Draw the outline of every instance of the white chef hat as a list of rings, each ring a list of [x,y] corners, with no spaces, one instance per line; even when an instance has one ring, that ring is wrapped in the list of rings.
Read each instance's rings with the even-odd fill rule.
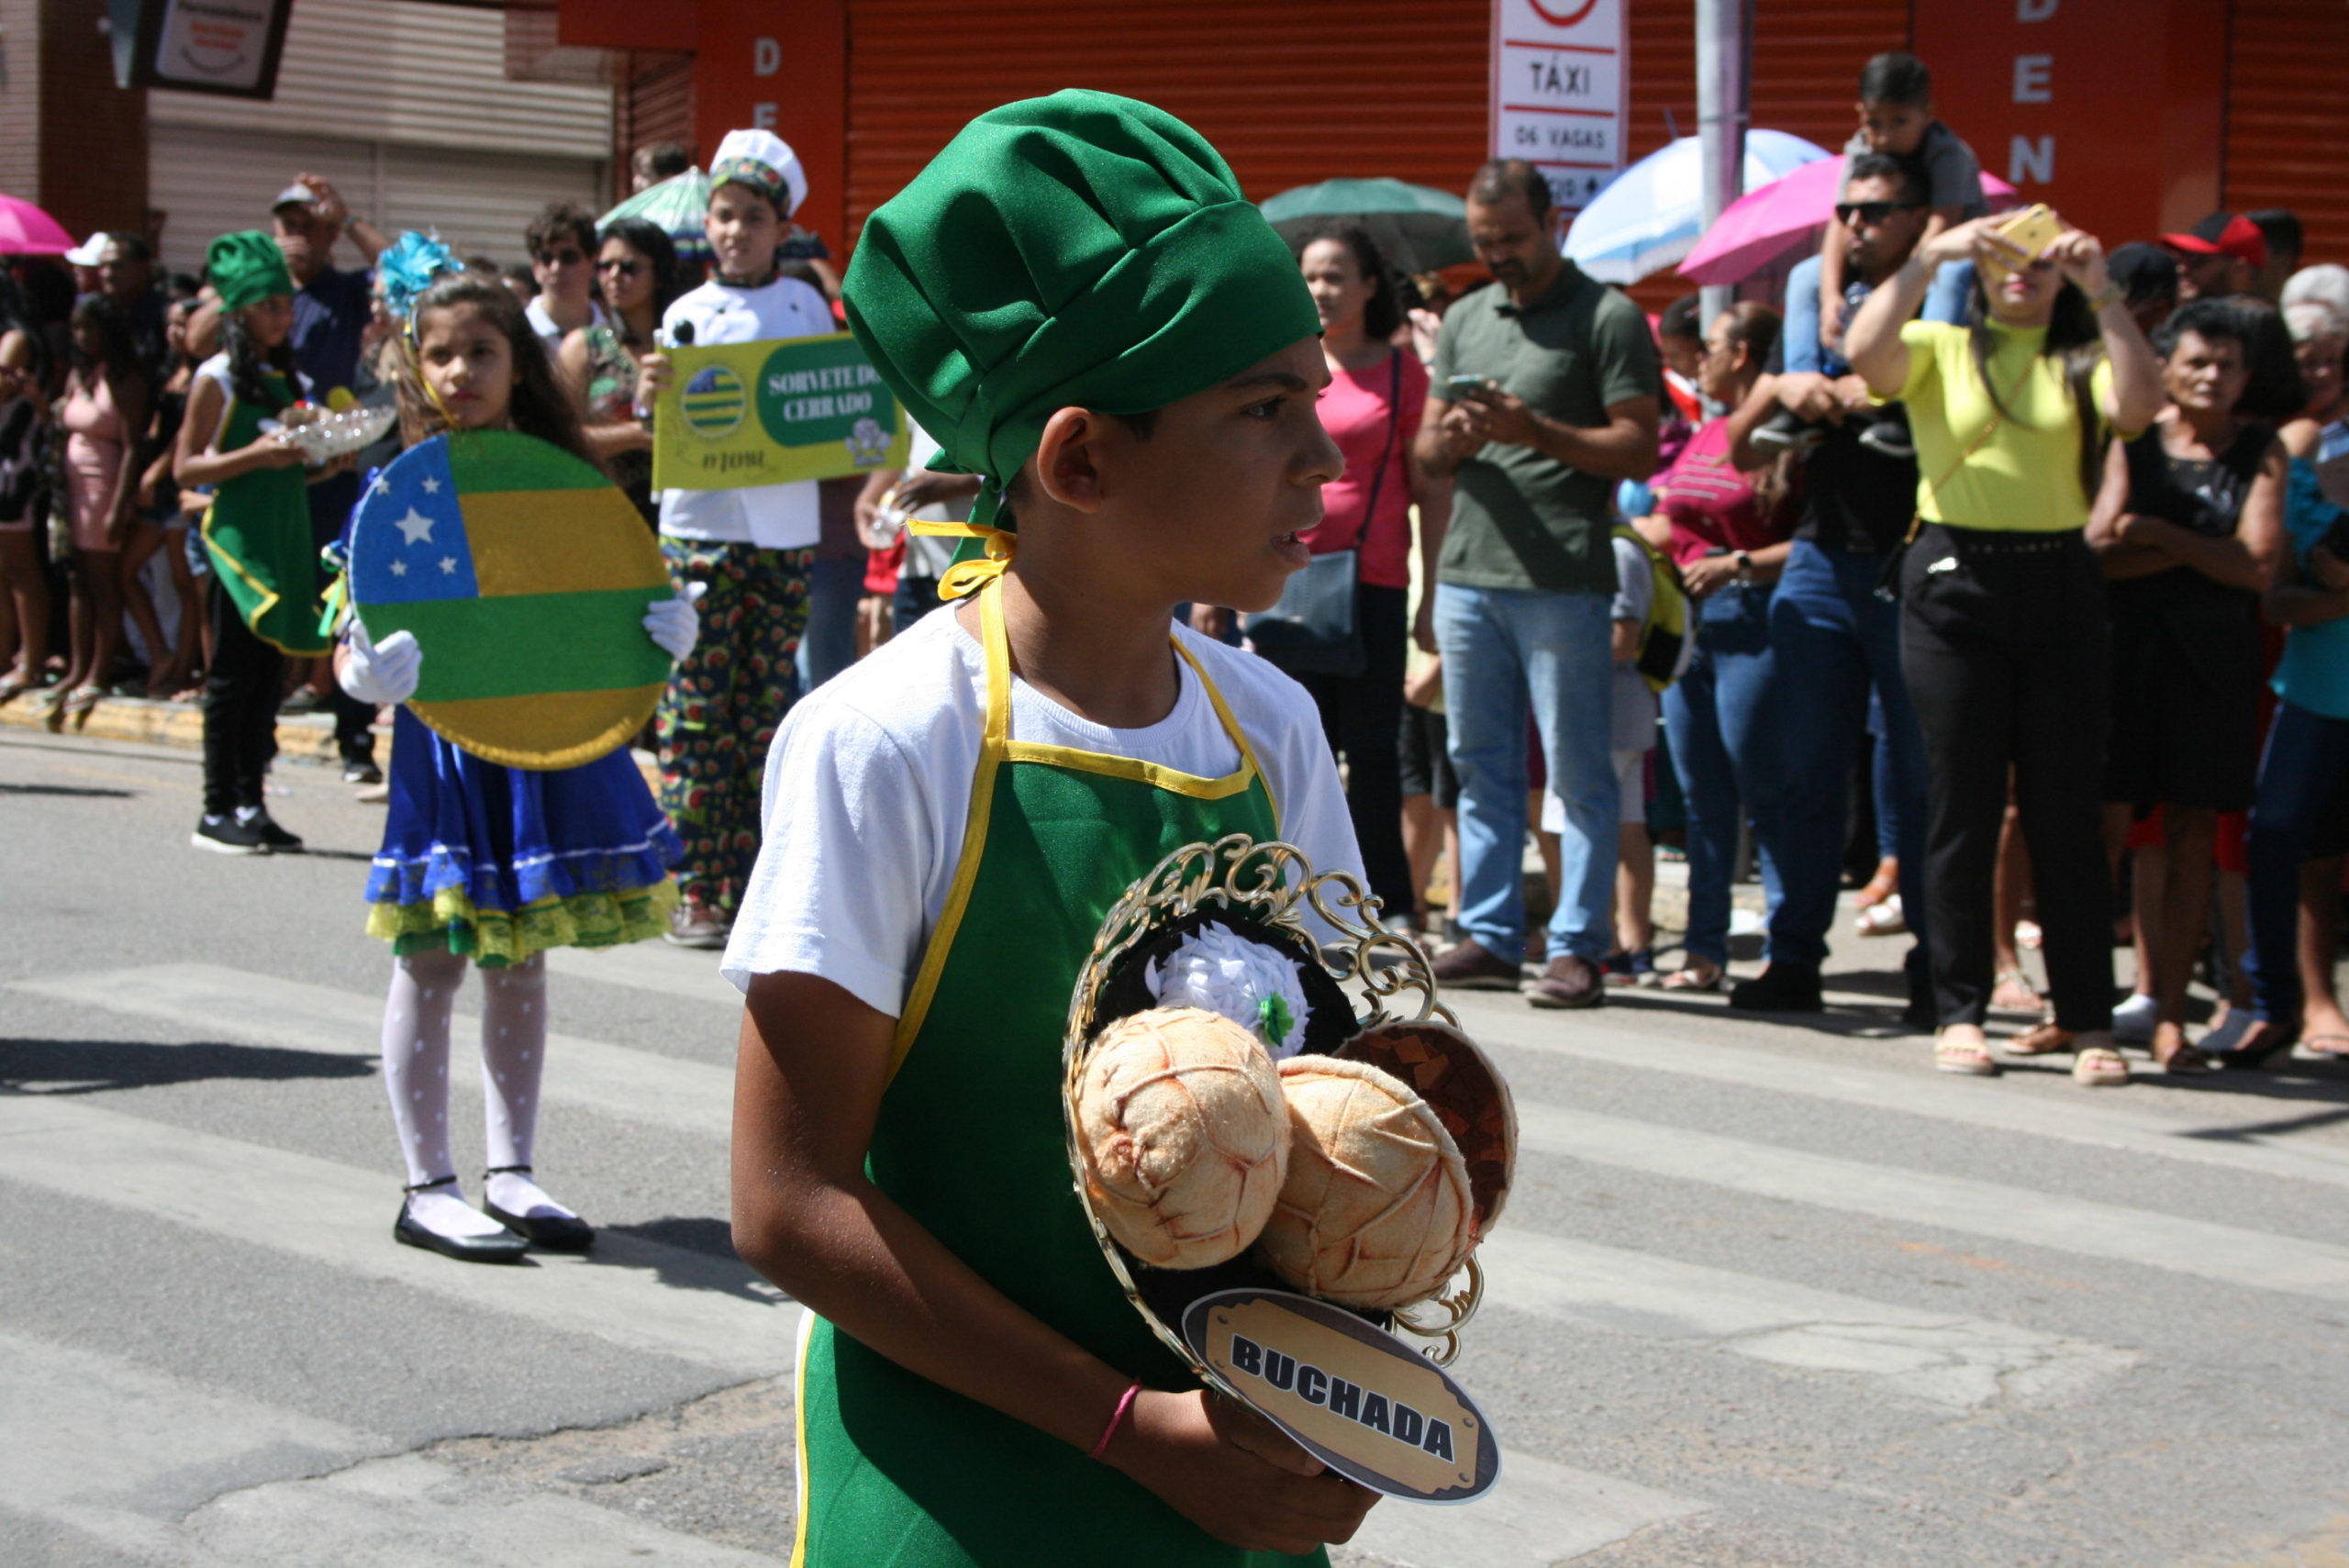
[[[768,195],[788,219],[807,197],[807,179],[794,149],[771,131],[760,128],[729,130],[720,141],[709,171],[713,187],[725,182],[746,183]]]

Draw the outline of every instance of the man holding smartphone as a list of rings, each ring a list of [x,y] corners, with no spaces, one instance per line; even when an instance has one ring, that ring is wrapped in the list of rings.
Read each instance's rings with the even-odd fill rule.
[[[1460,786],[1461,883],[1454,919],[1464,939],[1435,962],[1442,983],[1474,989],[1520,989],[1526,938],[1520,865],[1529,797],[1527,715],[1531,710],[1553,791],[1565,806],[1560,901],[1549,923],[1542,969],[1521,987],[1538,1007],[1601,1006],[1618,840],[1619,792],[1609,753],[1612,678],[1610,607],[1617,585],[1610,536],[1614,484],[1655,471],[1663,377],[1645,318],[1629,298],[1590,279],[1558,252],[1546,179],[1522,160],[1494,160],[1478,170],[1466,199],[1469,238],[1497,283],[1463,299],[1444,318],[1417,453],[1431,473],[1454,478],[1453,516],[1439,563],[1434,619],[1450,721],[1449,751]]]

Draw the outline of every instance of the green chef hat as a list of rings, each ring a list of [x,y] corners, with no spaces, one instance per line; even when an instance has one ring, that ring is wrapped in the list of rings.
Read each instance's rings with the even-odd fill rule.
[[[1001,106],[971,121],[920,174],[868,218],[845,280],[847,321],[878,373],[944,451],[939,467],[984,475],[988,482],[971,530],[991,539],[1003,487],[1033,452],[1052,414],[1072,405],[1116,415],[1152,411],[1215,385],[1320,328],[1291,250],[1241,193],[1225,160],[1193,128],[1149,104],[1097,91],[1071,90]]]
[[[295,288],[283,253],[275,239],[255,229],[220,235],[208,246],[206,273],[226,309],[236,310],[274,295],[293,295]]]

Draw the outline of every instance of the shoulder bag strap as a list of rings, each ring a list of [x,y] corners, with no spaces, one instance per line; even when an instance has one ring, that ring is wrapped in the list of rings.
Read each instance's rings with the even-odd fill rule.
[[[1391,350],[1388,363],[1390,372],[1389,418],[1379,461],[1375,472],[1363,522],[1352,548],[1359,550],[1366,540],[1368,531],[1374,521],[1386,471],[1393,455],[1399,422],[1401,350]]]

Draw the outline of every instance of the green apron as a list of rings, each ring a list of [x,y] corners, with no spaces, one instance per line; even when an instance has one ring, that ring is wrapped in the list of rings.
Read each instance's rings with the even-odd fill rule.
[[[867,1165],[872,1181],[999,1290],[1110,1365],[1165,1391],[1197,1385],[1125,1298],[1098,1248],[1072,1183],[1062,1110],[1062,1046],[1070,998],[1103,918],[1132,882],[1182,845],[1239,832],[1277,838],[1276,808],[1249,745],[1213,685],[1177,641],[1241,755],[1232,775],[1212,780],[1132,760],[1018,741],[1008,734],[1011,680],[996,582],[981,592],[987,681],[985,731],[956,879],[904,1009]],[[1140,1485],[1048,1434],[925,1380],[817,1318],[803,1346],[798,1384],[801,1507],[794,1568],[1268,1568],[1272,1563],[1326,1562],[1326,1552],[1299,1558],[1243,1551],[1214,1540]]]
[[[248,627],[263,641],[292,656],[316,656],[328,651],[328,639],[319,630],[318,550],[312,538],[306,479],[303,466],[253,470],[218,485],[201,528],[218,581]],[[295,401],[281,373],[269,372],[264,378],[273,396],[283,399],[273,408],[255,407],[231,395],[214,447],[222,454],[239,450],[261,437],[260,424]]]

